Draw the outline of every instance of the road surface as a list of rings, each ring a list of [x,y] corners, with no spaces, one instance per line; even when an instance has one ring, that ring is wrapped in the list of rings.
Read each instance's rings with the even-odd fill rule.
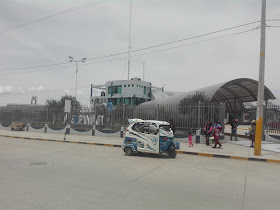
[[[126,157],[120,148],[107,147],[55,142],[24,140],[8,138],[0,138],[0,209],[255,209],[279,209],[280,181],[279,177],[280,171],[280,164],[274,163],[255,162],[184,155],[178,155],[176,159],[170,159],[164,156],[152,155],[138,155]]]

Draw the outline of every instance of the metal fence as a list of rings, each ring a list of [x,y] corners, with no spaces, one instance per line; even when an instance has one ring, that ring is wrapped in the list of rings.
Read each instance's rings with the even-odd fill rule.
[[[170,104],[150,106],[149,107],[141,106],[132,107],[134,106],[121,105],[110,108],[106,107],[95,107],[96,111],[96,129],[104,129],[109,128],[118,130],[122,126],[128,126],[128,119],[137,118],[147,120],[154,120],[167,121],[172,119],[177,129],[177,133],[194,132],[199,129],[203,128],[207,121],[209,120],[213,123],[219,120],[224,128],[225,110],[225,104],[200,104],[190,104],[182,106],[176,104],[170,105]]]
[[[121,105],[109,107],[103,104],[99,104],[91,108],[83,109],[78,113],[72,112],[70,115],[69,121],[73,129],[82,130],[91,130],[94,124],[97,130],[107,129],[118,131],[124,126],[128,126],[128,119],[137,118],[147,120],[154,120],[167,121],[172,119],[177,129],[177,133],[191,132],[195,132],[195,130],[203,128],[207,120],[213,122],[219,120],[224,128],[225,108],[224,104],[204,104],[200,103],[198,104],[189,104],[184,106],[167,104],[163,105],[157,105],[148,107],[142,106],[135,106]],[[64,110],[52,109],[39,109],[35,107],[28,107],[30,108],[17,110],[18,109],[0,109],[0,121],[3,126],[10,126],[14,122],[24,122],[25,124],[30,123],[31,126],[35,128],[43,128],[47,123],[49,127],[55,129],[62,129],[65,127],[66,117]]]
[[[280,137],[280,106],[278,105],[268,105],[265,110],[265,128],[268,134],[273,135],[279,135]]]

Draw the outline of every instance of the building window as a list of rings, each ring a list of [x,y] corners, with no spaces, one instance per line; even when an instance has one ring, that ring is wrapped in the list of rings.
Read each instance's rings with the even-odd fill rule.
[[[122,93],[122,86],[121,85],[116,87],[117,89],[117,93],[120,94]]]
[[[126,87],[126,85],[123,86]]]
[[[134,84],[132,84],[132,87],[134,87]]]
[[[121,85],[119,86],[109,86],[108,89],[108,94],[121,94],[122,92],[122,86]],[[112,92],[111,90],[112,88]]]
[[[146,87],[144,87],[144,94],[146,94]]]
[[[130,85],[127,86],[130,87]]]

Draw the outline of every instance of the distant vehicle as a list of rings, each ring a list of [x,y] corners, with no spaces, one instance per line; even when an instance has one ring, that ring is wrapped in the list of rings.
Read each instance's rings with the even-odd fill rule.
[[[129,156],[137,152],[163,154],[167,154],[171,158],[175,158],[177,154],[176,149],[180,149],[180,143],[174,141],[174,136],[172,130],[170,130],[168,122],[160,121],[149,120],[133,119],[129,119],[130,124],[127,129],[124,140],[124,144],[122,146],[123,151],[124,149],[125,154]]]
[[[11,129],[12,130],[18,129],[22,131],[23,129],[23,127],[24,123],[20,122],[12,122]]]

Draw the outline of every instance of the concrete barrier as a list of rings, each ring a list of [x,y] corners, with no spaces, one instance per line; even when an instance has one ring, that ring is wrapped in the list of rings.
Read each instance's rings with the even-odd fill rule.
[[[112,133],[107,133],[96,130],[95,131],[95,136],[99,136],[110,137],[120,137],[121,133],[120,135],[121,131],[119,131]]]
[[[81,132],[82,131],[77,131],[71,128],[70,129],[70,135],[81,135],[92,136],[92,129],[91,129],[87,131]]]

